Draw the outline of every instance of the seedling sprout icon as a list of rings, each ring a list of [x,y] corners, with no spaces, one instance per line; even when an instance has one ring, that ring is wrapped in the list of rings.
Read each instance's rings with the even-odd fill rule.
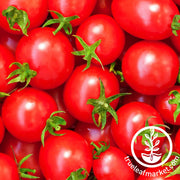
[[[156,154],[158,153],[154,153],[156,152],[160,149],[156,146],[158,146],[160,142],[160,140],[156,140],[158,136],[158,134],[159,133],[155,132],[154,128],[151,128],[150,131],[150,136],[149,134],[145,134],[145,136],[147,140],[145,141],[145,145],[149,147],[145,148],[145,151],[150,152],[149,154],[143,153],[141,153],[141,155],[143,159],[145,162],[153,164],[157,162],[161,159],[162,153]]]

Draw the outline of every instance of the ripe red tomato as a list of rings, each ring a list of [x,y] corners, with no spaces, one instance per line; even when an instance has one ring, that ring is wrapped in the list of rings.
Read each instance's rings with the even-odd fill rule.
[[[84,71],[85,65],[80,65],[82,66],[77,66],[66,83],[65,84],[63,96],[65,105],[70,114],[78,120],[85,122],[92,123],[93,123],[92,116],[92,111],[94,107],[93,105],[87,104],[88,99],[93,98],[93,99],[97,99],[99,97],[100,93],[100,79],[102,80],[105,90],[105,96],[108,97],[119,93],[120,89],[118,80],[114,74],[109,72],[109,71],[106,67],[104,71],[100,66],[90,65],[92,66],[88,69]],[[117,99],[113,101],[109,104],[115,109],[117,107],[119,99]]]
[[[179,153],[180,155],[180,142],[179,144],[180,140],[180,129],[179,129],[175,137],[175,143],[174,141],[175,147],[175,151]]]
[[[65,134],[61,136],[49,136],[45,141],[45,143],[44,147],[41,147],[39,157],[39,161],[41,169],[46,179],[60,180],[65,180],[70,176],[71,172],[75,171],[80,168],[85,168],[89,174],[92,166],[92,152],[89,145],[85,139],[77,133],[70,130],[61,130],[57,133]]]
[[[129,48],[125,54],[122,61],[122,70],[125,80],[131,88],[140,93],[150,95],[157,95],[162,93],[173,87],[176,81],[179,69],[179,62],[178,57],[174,50],[164,43],[156,41],[145,41],[145,40],[136,43]]]
[[[132,4],[132,0],[125,0],[121,1],[117,0],[113,0],[112,5],[112,13],[115,19],[120,25],[123,29],[134,36],[138,37],[142,39],[151,40],[161,40],[170,37],[172,34],[171,24],[174,16],[178,14],[179,14],[178,8],[172,0],[166,0],[162,1],[156,0],[134,0]]]
[[[76,35],[80,36],[88,45],[93,45],[96,41],[101,40],[101,41],[100,45],[96,48],[95,52],[101,61],[103,65],[106,65],[111,63],[115,61],[120,55],[124,47],[125,41],[125,35],[123,31],[116,22],[113,18],[107,15],[99,14],[91,16],[87,19],[79,26],[77,30]],[[77,39],[76,40],[76,46],[78,50],[82,50],[83,49],[81,45]],[[99,65],[98,61],[92,58],[92,62],[97,64]]]
[[[170,37],[170,42],[171,42],[174,49],[179,53],[180,53],[180,31],[177,31],[178,36],[177,34],[177,36],[173,35]]]
[[[96,1],[98,0],[65,0],[67,1],[61,0],[48,0],[48,6],[49,10],[57,11],[58,12],[64,16],[67,17],[76,15],[80,17],[79,18],[72,21],[71,22],[72,25],[75,26],[76,26],[83,22],[92,12],[96,4]],[[57,18],[57,17],[52,11],[51,14],[53,18]]]
[[[131,149],[131,142],[133,138],[133,137],[137,131],[144,127],[147,119],[150,118],[148,121],[150,126],[158,124],[164,124],[162,119],[158,112],[157,113],[156,109],[149,105],[141,102],[132,102],[122,106],[117,110],[118,120],[118,125],[113,118],[111,126],[112,135],[114,139],[115,142],[122,151],[127,154],[131,156],[132,156]],[[141,143],[141,138],[137,138],[137,146],[135,146],[137,154],[137,157],[140,157],[140,153],[144,152],[145,147]],[[160,142],[163,143],[163,141]]]
[[[0,85],[0,92],[3,92],[8,93],[15,88],[16,84],[17,83],[9,84],[8,83],[9,80],[7,78],[10,73],[14,70],[16,69],[14,67],[10,68],[9,69],[10,64],[14,62],[15,60],[15,58],[11,51],[6,47],[0,44],[0,78],[1,76]]]
[[[0,119],[0,145],[4,137],[5,130],[3,122],[1,116]]]
[[[28,143],[23,141],[18,140],[18,139],[6,132],[4,139],[0,146],[0,151],[8,155],[13,158],[15,153],[15,156],[17,160],[17,162],[19,162],[26,156],[30,154],[32,154],[22,165],[21,167],[24,168],[34,169],[37,171],[34,173],[27,173],[40,178],[37,179],[42,180],[44,180],[44,178],[40,169],[39,162],[39,151],[41,146],[41,142],[32,143]],[[27,180],[26,178],[21,178],[24,180],[26,179]],[[14,151],[14,155],[13,152],[13,151]],[[13,148],[13,150],[11,149]]]
[[[24,89],[18,92],[18,90],[12,93],[11,96],[7,97],[4,102],[2,108],[2,119],[6,128],[12,135],[21,140],[27,142],[33,142],[40,141],[41,139],[41,134],[46,124],[46,121],[50,116],[52,112],[57,111],[57,106],[55,101],[50,95],[43,91],[33,88],[26,88]]]
[[[180,5],[180,0],[172,0],[178,5]]]
[[[9,180],[19,180],[19,178],[18,169],[16,164],[14,160],[9,156],[3,153],[0,153],[0,179]]]
[[[126,156],[127,155],[118,149],[118,148],[110,146],[105,152],[103,152],[100,154],[98,159],[94,159],[93,164],[93,171],[95,175],[98,180],[112,180],[129,179],[133,180],[135,179],[134,172],[130,168],[127,163],[124,159]]]
[[[54,36],[53,33],[54,29],[46,27],[44,28],[36,28],[29,32],[29,36],[24,36],[19,42],[16,51],[16,58],[18,62],[23,63],[28,63],[31,69],[36,71],[37,75],[31,80],[30,85],[37,88],[44,89],[52,89],[57,87],[64,83],[70,75],[74,67],[74,57],[71,52],[73,51],[72,45],[68,39],[63,33],[59,32]]]
[[[16,34],[22,34],[22,31],[15,31],[10,29],[6,17],[2,15],[2,11],[6,9],[10,6],[14,6],[18,9],[26,11],[27,14],[30,21],[30,24],[29,29],[32,29],[41,25],[45,20],[47,18],[48,12],[47,0],[16,0],[10,1],[12,0],[7,0],[5,1],[0,1],[0,26],[5,30],[11,33]],[[13,26],[18,29],[20,29],[18,25],[16,24]]]
[[[155,106],[158,111],[161,115],[162,119],[169,123],[175,125],[180,125],[180,115],[177,116],[176,120],[175,120],[173,115],[177,107],[177,104],[171,104],[170,105],[169,100],[176,98],[175,97],[173,94],[169,95],[169,94],[172,90],[176,90],[179,94],[180,92],[180,86],[175,86],[173,87],[168,91],[164,93],[157,96],[156,95],[155,102]]]

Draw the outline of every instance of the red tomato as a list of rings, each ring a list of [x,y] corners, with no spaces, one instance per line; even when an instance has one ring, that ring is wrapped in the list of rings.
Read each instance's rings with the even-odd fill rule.
[[[0,85],[0,92],[3,92],[8,93],[13,90],[14,87],[15,89],[16,83],[10,84],[8,84],[9,79],[7,79],[8,75],[14,70],[16,69],[14,67],[10,68],[9,69],[10,64],[14,62],[15,60],[15,58],[11,51],[6,47],[0,44],[0,78],[1,76]]]
[[[0,153],[0,179],[5,180],[19,180],[19,178],[18,169],[16,164],[14,160],[9,156],[3,153]]]
[[[6,132],[4,139],[0,146],[0,151],[14,158],[13,152],[14,150],[15,156],[16,158],[18,163],[26,156],[29,154],[32,154],[22,165],[21,167],[24,168],[34,169],[37,171],[33,174],[34,173],[27,173],[40,178],[37,179],[41,180],[44,180],[44,178],[40,169],[39,163],[38,158],[39,160],[39,152],[41,145],[41,143],[40,142],[32,143],[28,143],[21,141],[17,139],[13,136]],[[24,180],[27,178],[21,178]],[[12,149],[13,147],[13,151]]]
[[[92,142],[94,142],[97,146],[99,142],[106,142],[108,144],[110,143],[111,146],[115,146],[114,140],[113,140],[111,132],[111,126],[110,128],[111,122],[112,121],[107,121],[107,123],[103,130],[101,128],[96,126],[95,124],[82,122],[79,121],[76,125],[74,130],[79,134],[85,138],[89,144]],[[94,149],[92,145],[92,151]]]
[[[39,157],[40,166],[43,173],[46,179],[60,180],[65,180],[70,176],[71,172],[78,170],[80,168],[85,168],[89,174],[92,166],[92,153],[89,145],[85,139],[77,133],[70,130],[61,130],[58,132],[65,135],[59,136],[50,136],[45,140],[45,144],[44,147],[41,147]]]
[[[10,133],[17,138],[23,141],[28,142],[33,142],[40,141],[41,139],[41,134],[46,124],[46,121],[50,116],[52,112],[57,111],[57,106],[55,101],[50,95],[43,91],[33,88],[26,88],[24,89],[18,92],[18,90],[12,93],[11,96],[7,97],[4,102],[2,108],[2,118],[5,126]]]
[[[171,170],[170,168],[165,166],[165,167],[149,168],[147,168],[145,174],[146,172],[146,176],[140,175],[138,179],[139,180],[167,180],[165,179],[170,180],[179,180],[180,176],[180,175],[176,175],[166,178],[166,177]]]
[[[5,130],[3,122],[1,116],[0,119],[0,143],[1,143],[4,137]]]
[[[1,28],[0,29],[0,35],[1,33],[0,40],[0,44],[4,46],[5,46],[15,54],[16,48],[19,41],[22,36],[20,35],[16,35],[9,33]]]
[[[28,62],[31,69],[36,71],[37,75],[31,80],[30,85],[37,88],[44,89],[52,89],[57,87],[64,83],[67,79],[71,73],[74,67],[74,57],[71,52],[73,51],[72,45],[68,39],[63,33],[59,32],[54,36],[52,32],[55,29],[46,27],[47,28],[38,28],[33,30],[29,32],[29,36],[25,36],[19,41],[16,52],[16,58],[18,62],[22,63],[26,62],[27,64]]]
[[[150,95],[157,95],[162,93],[174,86],[178,74],[179,68],[179,62],[178,57],[174,50],[164,43],[156,41],[140,41],[131,46],[127,51],[124,56],[122,62],[122,70],[125,80],[131,88],[140,93]]]
[[[177,31],[178,36],[177,34],[177,36],[173,35],[170,37],[170,40],[173,46],[178,53],[180,53],[180,31]]]
[[[71,22],[72,25],[75,26],[76,26],[83,22],[92,12],[96,4],[96,1],[98,0],[65,0],[67,1],[61,0],[48,0],[48,4],[49,10],[57,11],[58,12],[64,16],[67,17],[76,15],[80,17],[79,18],[72,21]],[[53,18],[57,18],[56,15],[52,12],[51,14]]]
[[[175,151],[179,153],[180,155],[180,142],[179,144],[180,140],[180,129],[179,129],[175,137],[175,144],[174,142],[175,146]]]
[[[130,168],[127,163],[124,159],[126,156],[127,155],[118,149],[118,148],[110,146],[105,152],[103,152],[99,155],[99,159],[94,159],[93,164],[93,171],[95,175],[98,180],[118,180],[122,179],[125,180],[129,180],[129,179],[133,180],[135,179],[133,170],[131,169]]]
[[[80,36],[88,45],[93,45],[96,41],[101,40],[101,41],[100,45],[96,48],[95,52],[101,61],[103,65],[106,65],[111,63],[115,61],[120,55],[124,47],[125,41],[125,34],[113,18],[107,15],[99,14],[90,17],[85,21],[81,24],[77,30],[76,35]],[[78,50],[82,50],[82,47],[78,40],[76,40],[76,45]],[[98,64],[100,63],[97,60],[93,59],[92,62]]]
[[[180,86],[175,86],[168,91],[164,93],[157,96],[156,95],[155,102],[155,106],[158,111],[161,115],[162,119],[169,123],[175,125],[180,125],[180,115],[177,116],[176,120],[175,120],[173,115],[177,107],[177,104],[170,104],[169,101],[170,100],[175,98],[173,94],[169,95],[169,93],[173,90],[175,90],[179,92],[180,94]]]
[[[16,34],[22,34],[22,32],[20,31],[15,31],[10,29],[6,17],[2,15],[2,11],[6,9],[10,6],[14,6],[18,9],[26,11],[28,15],[28,17],[30,21],[30,25],[29,29],[32,29],[39,26],[44,22],[47,17],[48,13],[47,0],[11,0],[7,0],[5,1],[0,1],[0,26],[5,30],[11,33]],[[18,25],[16,24],[15,24],[14,28],[20,29]]]
[[[115,142],[121,150],[125,153],[129,155],[132,155],[131,150],[131,142],[136,132],[142,128],[145,127],[145,123],[148,118],[151,117],[148,121],[150,126],[158,124],[164,124],[162,119],[157,111],[151,106],[147,104],[140,102],[132,102],[122,106],[117,110],[118,120],[118,124],[116,123],[114,119],[113,120],[111,126],[112,135],[114,139]],[[136,150],[137,157],[140,157],[140,153],[144,152],[145,147],[141,143],[141,138],[137,139],[137,146],[135,146]]]
[[[63,111],[62,113],[58,113],[57,115],[59,114],[60,117],[64,118],[66,122],[66,126],[61,126],[61,128],[73,128],[76,122],[76,118],[75,120],[69,113],[66,108],[64,104],[63,97],[63,92],[64,86],[60,86],[60,87],[53,89],[51,89],[47,91],[54,99],[55,100],[58,107],[58,111]]]
[[[96,6],[95,7],[93,11],[93,14],[106,14],[111,16],[112,12],[111,11],[111,6],[112,0],[97,0]]]
[[[178,8],[172,0],[166,0],[162,1],[156,0],[134,0],[132,4],[132,0],[125,0],[121,1],[117,0],[113,0],[112,5],[112,13],[115,19],[120,25],[123,29],[134,36],[144,39],[151,40],[161,40],[170,37],[172,34],[171,24],[174,16],[178,14],[179,14]]]
[[[114,74],[109,72],[109,71],[106,67],[104,71],[100,66],[90,65],[92,66],[88,69],[84,71],[85,65],[80,65],[82,66],[77,66],[68,80],[65,85],[64,90],[63,96],[65,105],[70,114],[78,120],[85,122],[92,123],[93,123],[92,116],[92,111],[94,107],[93,105],[87,104],[88,99],[93,98],[93,99],[97,99],[99,97],[100,93],[100,79],[102,80],[105,90],[105,96],[108,97],[119,93],[119,84],[118,80]],[[114,108],[116,108],[118,104],[118,99],[114,100],[109,104]]]
[[[172,0],[178,5],[180,5],[180,0]]]

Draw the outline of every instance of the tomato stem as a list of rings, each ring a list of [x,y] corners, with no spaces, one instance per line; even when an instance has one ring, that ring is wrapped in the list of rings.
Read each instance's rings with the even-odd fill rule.
[[[172,22],[171,26],[172,30],[172,33],[176,36],[178,36],[177,31],[178,30],[180,30],[180,25],[179,21],[180,19],[180,15],[175,15]]]

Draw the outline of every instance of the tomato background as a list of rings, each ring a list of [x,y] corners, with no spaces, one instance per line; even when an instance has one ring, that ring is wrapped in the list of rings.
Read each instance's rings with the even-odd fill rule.
[[[146,177],[137,173],[133,168],[138,167],[143,171],[163,170],[160,166],[155,169],[141,166],[132,155],[131,148],[131,142],[135,132],[148,125],[152,126],[158,124],[170,135],[173,145],[173,152],[180,153],[180,143],[179,114],[175,123],[172,115],[176,107],[180,107],[178,98],[174,104],[170,104],[168,100],[173,100],[174,96],[169,94],[171,90],[179,91],[180,79],[179,73],[180,51],[180,28],[177,27],[176,35],[172,21],[176,14],[177,26],[179,21],[180,0],[174,0],[65,0],[7,0],[0,2],[0,179],[15,180],[28,180],[20,174],[19,164],[20,160],[28,155],[32,155],[22,164],[22,168],[29,168],[36,173],[29,172],[25,175],[38,176],[40,180],[71,180],[70,175],[74,175],[75,179],[97,180],[120,180],[165,179],[165,174],[154,177]],[[19,9],[27,12],[30,21],[30,25],[25,36],[21,31],[12,31],[2,13],[9,5],[13,5]],[[163,156],[170,148],[170,144],[166,137],[156,137],[160,142],[155,150]],[[142,153],[148,154],[147,146],[142,144],[142,137],[138,137],[135,146],[135,152],[137,157],[142,159]],[[27,81],[31,71],[14,65],[10,67],[13,62],[28,63],[30,69],[37,72],[36,76],[32,78],[28,84],[23,80]],[[96,109],[101,115],[95,114],[96,125],[92,119],[93,105],[88,104],[90,99],[94,99],[96,103]],[[89,46],[87,55],[78,40],[77,36],[83,39],[85,43]],[[7,78],[10,73],[14,73],[14,83],[9,83],[10,79]],[[105,94],[100,96],[100,85],[101,81],[103,85]],[[90,46],[99,40],[102,42],[94,49]],[[62,22],[57,21],[58,16],[54,10],[66,18],[61,18]],[[72,33],[67,34],[63,28],[72,29]],[[178,174],[166,179],[180,179]],[[80,17],[68,22],[74,14]],[[110,105],[102,100],[105,98],[111,100]],[[86,62],[87,56],[91,59],[93,63]],[[103,65],[94,59],[98,57]],[[45,133],[44,144],[41,137]],[[16,22],[14,28],[20,29]],[[106,122],[106,126],[102,127],[102,122]],[[173,160],[174,156],[170,156],[169,161]],[[79,168],[85,168],[82,173]],[[91,55],[92,50],[97,54]],[[119,93],[126,93],[120,97]],[[111,111],[112,115],[104,110]],[[55,34],[56,27],[59,31]],[[95,154],[100,158],[95,159]],[[87,177],[81,177],[87,173]],[[101,102],[96,100],[100,97]],[[44,133],[47,128],[49,132]],[[19,16],[15,13],[14,17]],[[42,26],[46,23],[47,27]],[[91,67],[86,69],[87,65]],[[175,168],[179,167],[178,163]]]

